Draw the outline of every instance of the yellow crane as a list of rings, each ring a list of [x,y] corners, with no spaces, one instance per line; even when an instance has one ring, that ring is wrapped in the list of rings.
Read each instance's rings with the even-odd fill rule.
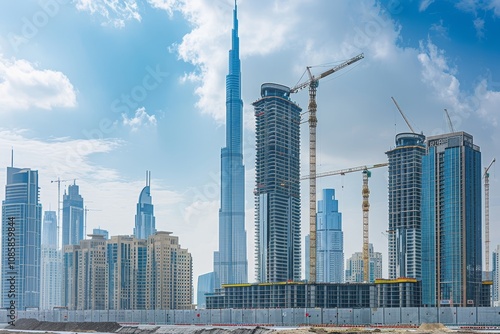
[[[362,192],[363,200],[362,204],[363,216],[363,278],[364,282],[369,282],[369,211],[369,195],[370,193],[368,184],[368,180],[371,175],[370,169],[384,167],[388,166],[388,163],[380,163],[378,164],[361,166],[333,171],[325,172],[316,174],[315,178],[337,175],[343,175],[354,172],[362,171],[363,175],[363,185]],[[312,179],[313,175],[311,175],[301,177],[301,180],[308,179]],[[314,221],[316,224],[316,216],[314,216]],[[316,247],[314,247],[314,251],[316,251]],[[310,243],[312,243],[311,238],[310,239]]]
[[[490,247],[489,224],[489,170],[494,163],[495,163],[496,159],[494,158],[491,162],[487,168],[486,166],[483,176],[484,180],[485,202],[485,269],[487,277],[487,280],[490,280],[489,265],[490,253],[489,249]]]
[[[290,93],[296,93],[306,87],[309,87],[309,103],[308,107],[309,117],[309,139],[310,183],[309,195],[310,222],[310,273],[309,282],[316,282],[316,224],[315,220],[316,214],[316,136],[317,118],[316,114],[317,108],[316,97],[316,93],[319,82],[319,80],[344,68],[364,58],[364,54],[360,54],[316,76],[312,75],[310,65],[306,68],[309,78],[306,82],[301,83],[290,89]]]

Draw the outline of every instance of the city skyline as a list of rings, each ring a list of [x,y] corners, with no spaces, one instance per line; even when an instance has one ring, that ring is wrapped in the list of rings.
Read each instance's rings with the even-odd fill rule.
[[[14,147],[16,165],[39,170],[43,210],[57,207],[57,186],[49,180],[76,178],[90,207],[103,210],[89,213],[87,231],[99,226],[110,231],[111,235],[131,234],[138,194],[143,185],[143,170],[152,170],[158,177],[152,185],[158,229],[174,232],[193,255],[194,277],[212,270],[212,253],[218,246],[218,230],[220,147],[224,147],[224,87],[233,1],[193,1],[191,5],[169,5],[152,0],[140,6],[130,0],[131,6],[110,8],[104,1],[67,3],[53,0],[51,9],[42,8],[37,1],[2,4],[0,33],[1,67],[0,98],[2,102],[0,141],[0,166],[10,165],[10,148]],[[339,80],[334,77],[323,82],[318,89],[318,172],[333,170],[386,161],[385,152],[394,146],[394,135],[408,130],[389,97],[395,96],[413,125],[427,136],[449,132],[443,109],[448,108],[455,128],[471,133],[482,151],[485,167],[499,150],[500,136],[498,129],[499,65],[495,60],[500,46],[493,42],[494,31],[498,30],[498,7],[484,7],[479,3],[418,2],[399,3],[364,1],[357,3],[320,1],[310,4],[294,2],[278,7],[266,3],[239,1],[244,127],[243,145],[245,154],[247,254],[253,254],[254,125],[251,103],[259,97],[259,87],[264,82],[277,82],[291,86],[297,82],[308,65],[344,60],[360,52],[366,53],[364,59]],[[345,237],[354,240],[344,249],[347,255],[361,250],[361,175],[355,174],[318,180],[318,189],[329,187],[338,189],[339,205],[344,219]],[[374,170],[371,180],[370,242],[386,256],[387,240],[381,233],[387,231],[387,169]],[[500,187],[495,165],[490,172],[490,208],[491,226],[500,215]],[[301,125],[301,175],[308,175],[306,125]],[[302,235],[307,234],[307,183],[302,183]],[[292,96],[303,109],[307,106],[307,92]],[[491,228],[491,248],[500,243],[499,231]],[[253,271],[253,257],[249,256],[249,280]],[[24,83],[39,75],[34,87]],[[5,168],[0,168],[0,179],[5,180]],[[68,31],[67,37],[60,34],[62,30]]]

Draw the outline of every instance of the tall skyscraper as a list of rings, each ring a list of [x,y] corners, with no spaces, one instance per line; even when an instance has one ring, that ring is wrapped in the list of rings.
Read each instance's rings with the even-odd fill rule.
[[[342,220],[342,216],[338,209],[338,200],[335,199],[335,189],[323,189],[323,199],[318,201],[318,211],[316,217],[317,245],[316,249],[317,255],[317,282],[324,283],[342,283],[344,280],[344,262],[343,243]]]
[[[493,281],[492,302],[493,300],[492,306],[500,306],[500,245],[497,245],[497,246],[493,252],[492,260],[492,277]]]
[[[300,215],[300,107],[290,100],[290,89],[282,85],[270,83],[266,83],[261,86],[261,98],[253,103],[256,119],[256,186],[254,191],[256,204],[255,222],[256,234],[256,279],[260,282],[269,282],[298,281],[301,277],[301,238]]]
[[[38,172],[27,168],[7,167],[7,178],[5,194],[5,199],[2,203],[2,302],[2,308],[7,309],[14,303],[17,310],[23,310],[27,308],[38,308],[40,300],[40,274],[41,252],[41,205],[39,201]],[[15,293],[9,293],[12,289]]]
[[[105,280],[106,288],[105,301],[106,309],[119,310],[123,310],[132,309],[133,299],[133,283],[137,283],[134,279],[133,251],[135,238],[131,236],[113,236],[111,239],[106,241],[106,276]]]
[[[44,213],[42,231],[42,240],[41,245],[42,249],[41,272],[40,301],[40,309],[45,310],[52,310],[54,306],[62,306],[61,294],[62,264],[61,253],[57,248],[57,216],[55,211],[45,211]]]
[[[479,147],[473,144],[473,137],[465,132],[456,132],[427,138],[427,152],[422,161],[422,241],[422,303],[427,306],[447,305],[460,306],[480,306],[482,279],[481,174],[481,155]]]
[[[78,245],[80,241],[84,239],[84,202],[82,197],[79,193],[79,186],[75,183],[69,186],[66,194],[66,190],[63,196],[62,223],[62,245]]]
[[[422,198],[421,194],[422,182],[422,157],[425,153],[425,135],[413,133],[401,133],[396,136],[396,147],[386,153],[388,157],[389,165],[388,195],[389,203],[388,208],[389,212],[388,237],[389,259],[389,278],[409,277],[418,279],[422,278],[421,269],[422,260],[421,255],[421,204]]]
[[[107,265],[106,260],[106,241],[102,235],[90,235],[90,239],[81,240],[78,251],[77,290],[77,301],[76,305],[78,310],[102,310],[106,309],[105,301],[106,299],[106,269]]]
[[[215,287],[219,287],[223,284],[243,283],[248,281],[248,268],[246,242],[245,217],[245,201],[244,194],[245,186],[242,143],[243,131],[243,103],[241,97],[241,75],[239,53],[239,45],[237,11],[236,2],[233,14],[232,48],[229,52],[229,73],[226,77],[226,146],[221,151],[221,203],[219,213],[219,244],[218,255],[214,254]]]
[[[156,232],[154,210],[154,205],[152,204],[152,200],[150,188],[151,178],[151,173],[148,171],[146,171],[146,184],[142,191],[141,191],[137,205],[137,209],[135,219],[135,223],[134,234],[136,238],[141,239],[147,239],[151,235],[152,235]]]
[[[362,283],[364,280],[363,252],[355,252],[351,257],[347,259],[346,263],[345,278],[345,282],[350,283]],[[373,283],[377,278],[382,278],[382,253],[374,251],[373,244],[369,243],[369,262],[370,260],[369,268],[370,274],[369,278],[369,282]]]

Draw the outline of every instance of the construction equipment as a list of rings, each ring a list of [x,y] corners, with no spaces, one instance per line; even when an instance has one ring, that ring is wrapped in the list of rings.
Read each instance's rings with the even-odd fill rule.
[[[362,206],[363,214],[363,267],[364,265],[363,274],[363,279],[365,282],[369,282],[369,209],[369,193],[368,180],[371,175],[370,169],[384,167],[388,166],[388,163],[381,163],[372,165],[365,166],[361,166],[339,170],[315,174],[315,178],[336,175],[344,175],[348,173],[362,171],[363,175],[363,186],[362,190],[363,200]],[[306,176],[302,177],[301,176],[301,180],[308,179],[312,179],[313,175]],[[316,223],[315,216],[314,217],[314,223]],[[313,249],[316,251],[316,248]]]
[[[491,162],[487,168],[486,166],[483,176],[484,180],[485,202],[485,270],[487,275],[486,280],[491,280],[490,275],[489,267],[490,253],[489,248],[490,248],[489,225],[489,170],[494,163],[495,163],[496,159],[494,158]]]
[[[412,133],[416,133],[411,125],[405,115],[396,101],[394,97],[391,97],[391,98],[396,106],[398,110],[402,116]]]
[[[453,134],[455,131],[455,130],[452,123],[451,119],[448,112],[446,108],[444,110],[447,117],[448,124],[449,128],[449,129]]]
[[[86,205],[84,208],[84,239],[86,238],[87,234],[86,230],[87,226],[87,215],[88,211],[103,211],[99,209],[89,209]]]
[[[309,87],[309,103],[308,107],[309,117],[309,141],[310,153],[309,157],[310,163],[310,187],[309,191],[310,217],[310,273],[309,282],[316,282],[316,228],[315,224],[316,210],[316,136],[317,118],[316,114],[317,108],[316,97],[316,93],[319,82],[319,80],[344,68],[364,58],[364,54],[360,54],[316,76],[312,75],[310,65],[306,68],[309,78],[306,82],[301,83],[290,89],[290,93],[296,93],[306,87]]]
[[[66,182],[73,181],[74,183],[77,179],[69,179],[61,180],[58,176],[57,180],[53,180],[49,181],[52,183],[57,183],[58,185],[58,191],[57,210],[57,232],[56,245],[56,249],[59,249],[59,244],[60,230],[59,232],[60,226],[60,221],[61,211],[60,206],[61,202],[60,197],[61,192],[60,191],[60,184]]]

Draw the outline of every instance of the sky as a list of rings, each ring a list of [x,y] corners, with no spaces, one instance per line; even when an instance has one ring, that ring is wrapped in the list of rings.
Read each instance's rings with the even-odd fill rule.
[[[61,180],[62,191],[75,180],[88,207],[86,233],[97,227],[108,229],[111,235],[132,234],[137,200],[145,182],[145,170],[150,170],[157,229],[173,232],[192,255],[195,291],[198,275],[212,271],[213,253],[218,247],[220,149],[225,145],[225,77],[227,73],[234,1],[228,0],[28,0],[0,2],[0,167],[0,186],[4,185],[13,147],[15,167],[28,167],[39,171],[40,197],[44,210],[57,210],[57,178]],[[321,80],[317,94],[318,112],[318,173],[388,161],[385,152],[394,147],[395,134],[410,131],[390,98],[395,97],[414,129],[428,136],[451,132],[443,109],[448,109],[454,130],[469,132],[482,152],[482,164],[486,167],[500,151],[500,42],[500,0],[420,1],[238,0],[238,9],[244,109],[244,162],[246,169],[246,226],[248,243],[249,281],[254,282],[254,200],[255,144],[253,104],[260,96],[260,85],[266,81],[292,86],[304,81],[306,66],[316,75],[362,52],[364,59]],[[334,188],[343,217],[345,259],[362,250],[361,172],[318,179],[318,200],[323,188]],[[385,275],[387,271],[387,168],[373,169],[370,181],[370,241],[383,256]],[[496,164],[490,169],[490,250],[500,244],[500,182]],[[301,127],[301,174],[308,175],[308,128],[305,122]],[[308,233],[308,182],[302,180],[302,234]],[[306,111],[308,90],[303,90],[291,97]]]

